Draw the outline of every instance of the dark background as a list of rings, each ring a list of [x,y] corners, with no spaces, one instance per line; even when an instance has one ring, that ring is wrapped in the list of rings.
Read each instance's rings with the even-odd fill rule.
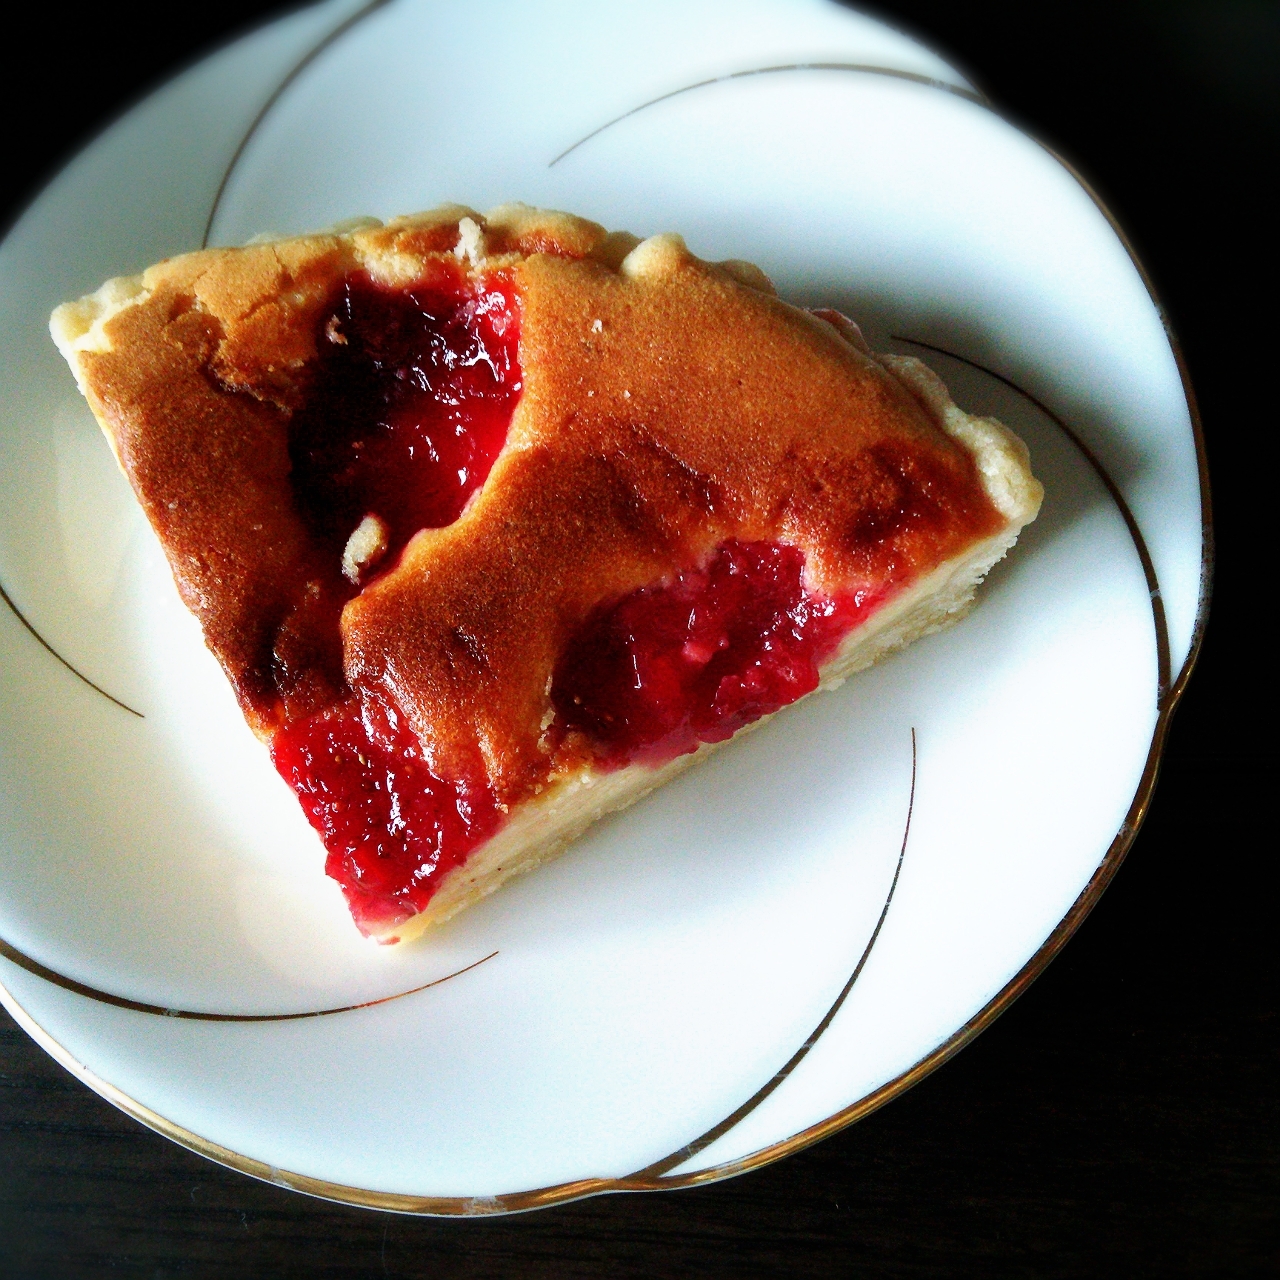
[[[1061,957],[989,1032],[914,1091],[819,1146],[749,1176],[689,1192],[600,1198],[515,1218],[467,1222],[420,1220],[337,1207],[257,1183],[210,1163],[143,1129],[72,1080],[0,1012],[0,1277],[173,1276],[809,1275],[944,1276],[1248,1275],[1280,1272],[1275,917],[1262,872],[1275,846],[1258,729],[1269,690],[1256,615],[1245,595],[1246,550],[1275,506],[1259,460],[1276,427],[1272,325],[1275,204],[1264,204],[1264,171],[1276,169],[1280,84],[1280,5],[1259,0],[1045,0],[1029,3],[886,0],[869,6],[927,41],[967,72],[1008,115],[1076,163],[1108,202],[1147,265],[1183,345],[1202,410],[1214,489],[1219,561],[1212,615],[1198,670],[1176,718],[1151,816],[1115,882]],[[33,32],[6,40],[0,218],[4,227],[59,165],[117,112],[203,50],[288,6],[224,2],[215,12],[171,4],[163,21],[133,6],[26,8]]]

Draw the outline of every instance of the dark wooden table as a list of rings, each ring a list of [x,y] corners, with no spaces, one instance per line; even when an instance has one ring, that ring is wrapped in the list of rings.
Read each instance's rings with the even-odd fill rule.
[[[1067,950],[1009,1013],[951,1064],[878,1114],[806,1152],[742,1179],[677,1194],[601,1198],[513,1219],[455,1222],[389,1216],[312,1201],[222,1169],[143,1129],[76,1083],[0,1014],[0,1277],[645,1275],[1250,1275],[1280,1271],[1274,910],[1262,875],[1275,850],[1264,733],[1273,648],[1245,594],[1245,553],[1277,506],[1259,452],[1276,434],[1273,288],[1275,204],[1264,204],[1264,171],[1276,168],[1280,7],[1264,0],[1043,0],[1042,4],[887,0],[876,8],[951,56],[1014,118],[1078,163],[1132,234],[1182,339],[1202,407],[1214,481],[1219,559],[1213,617],[1198,671],[1177,717],[1152,815],[1116,881]],[[51,5],[28,12],[35,34],[9,40],[4,94],[6,142],[0,217],[11,218],[53,168],[119,108],[199,51],[280,7],[231,3],[195,17],[176,6],[153,31],[148,16],[115,5],[85,17]],[[1270,566],[1253,590],[1272,595]]]

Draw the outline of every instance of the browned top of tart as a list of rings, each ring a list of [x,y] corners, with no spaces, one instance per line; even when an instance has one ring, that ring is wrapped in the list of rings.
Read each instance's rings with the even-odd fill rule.
[[[852,327],[784,304],[754,267],[699,261],[675,235],[638,242],[577,218],[508,206],[484,216],[457,206],[380,226],[174,258],[55,313],[54,329],[168,555],[178,587],[260,735],[367,686],[383,686],[406,714],[438,773],[478,747],[495,794],[510,803],[540,784],[555,765],[545,740],[552,673],[568,639],[597,606],[700,562],[729,540],[781,542],[801,549],[813,587],[828,590],[904,585],[1004,527],[1039,500],[1019,446],[1004,432],[959,432],[862,347]],[[300,458],[298,441],[348,366],[356,309],[366,318],[399,292],[428,312],[439,296],[465,299],[466,324],[489,324],[488,362],[505,339],[519,361],[504,383],[509,426],[487,476],[471,474],[460,515],[421,529],[352,507],[341,531],[326,527],[301,472],[330,465],[324,448]],[[466,380],[470,348],[460,339],[432,364],[396,365],[394,394],[415,377],[443,404],[439,369]],[[385,376],[395,361],[374,354],[371,365]]]

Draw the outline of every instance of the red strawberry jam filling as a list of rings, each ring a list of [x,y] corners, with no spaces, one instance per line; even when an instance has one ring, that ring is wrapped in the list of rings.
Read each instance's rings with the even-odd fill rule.
[[[452,523],[485,480],[503,444],[523,384],[518,356],[519,314],[512,283],[498,274],[476,282],[448,264],[438,264],[432,277],[409,289],[389,289],[360,274],[347,280],[317,328],[318,359],[306,402],[289,425],[294,497],[334,578],[326,590],[336,611],[358,588],[337,575],[348,542],[367,517],[376,517],[380,536],[373,567],[388,568],[415,532]],[[278,770],[294,789],[328,852],[326,871],[341,884],[360,928],[381,931],[421,911],[444,875],[497,828],[497,811],[480,768],[473,778],[443,780],[432,773],[401,713],[386,699],[361,693],[316,714],[293,717],[273,736],[272,756]]]
[[[299,508],[315,536],[335,553],[335,566],[348,539],[366,516],[375,515],[386,529],[383,568],[418,530],[451,524],[487,476],[503,444],[522,385],[518,355],[519,315],[511,282],[497,275],[476,283],[442,266],[434,278],[408,289],[385,289],[361,274],[350,278],[322,319],[317,336],[319,359],[307,401],[289,427],[292,481]]]
[[[804,584],[804,554],[792,545],[731,540],[719,547],[705,566],[681,572],[667,583],[641,589],[595,612],[573,638],[557,663],[550,695],[556,712],[555,730],[584,734],[599,764],[613,769],[637,760],[657,765],[706,743],[723,741],[747,725],[816,689],[821,665],[848,631],[880,604],[885,592],[853,591],[827,596],[810,591]]]
[[[469,777],[444,780],[433,773],[401,712],[382,696],[354,697],[327,712],[288,724],[276,733],[271,746],[274,765],[299,796],[304,812],[327,849],[326,872],[342,886],[355,922],[363,932],[381,932],[422,911],[445,875],[497,830],[501,818],[479,762]]]

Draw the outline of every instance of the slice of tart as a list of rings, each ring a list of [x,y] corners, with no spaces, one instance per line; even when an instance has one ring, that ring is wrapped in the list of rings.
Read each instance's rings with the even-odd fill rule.
[[[388,942],[449,916],[559,851],[601,815],[629,804],[738,732],[965,613],[979,581],[1037,512],[1042,492],[1022,443],[1000,424],[960,412],[935,376],[916,360],[871,354],[852,321],[787,305],[752,265],[699,261],[674,234],[641,241],[568,215],[506,205],[485,215],[452,206],[390,223],[177,257],[56,310],[50,326],[168,556],[178,588],[231,682],[244,713],[321,838],[360,930]]]

